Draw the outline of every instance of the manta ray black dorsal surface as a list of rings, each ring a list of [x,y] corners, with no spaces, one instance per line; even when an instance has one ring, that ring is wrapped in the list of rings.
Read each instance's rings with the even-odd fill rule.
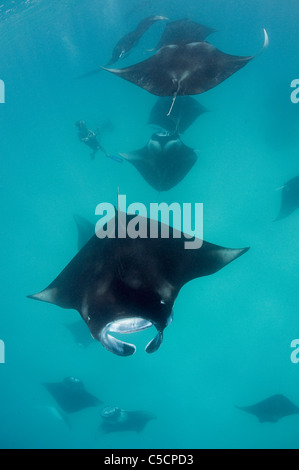
[[[48,383],[43,384],[48,391],[53,397],[62,410],[67,413],[74,413],[89,407],[97,406],[103,402],[92,395],[86,390],[84,385],[82,381],[76,377],[67,377],[60,382]]]
[[[207,111],[205,107],[200,104],[197,100],[189,96],[178,96],[174,105],[170,116],[167,115],[171,105],[172,97],[159,97],[156,102],[151,111],[148,123],[162,128],[171,133],[175,133],[182,134],[190,127],[199,116]]]
[[[157,331],[156,335],[146,348],[149,353],[155,352],[162,343],[164,330],[172,319],[172,309],[176,298],[183,285],[195,278],[215,273],[245,253],[249,248],[235,249],[226,248],[193,238],[191,240],[193,249],[189,249],[190,244],[186,245],[186,237],[182,232],[173,229],[167,225],[144,217],[130,215],[120,212],[99,230],[46,289],[29,297],[33,299],[48,302],[64,308],[77,310],[88,326],[93,337],[102,343],[105,348],[114,353],[123,356],[132,355],[135,351],[135,346],[115,338],[111,333],[130,333],[154,326]],[[143,229],[140,237],[125,235],[131,232],[136,224]]]
[[[198,23],[191,20],[187,18],[182,19],[170,22],[165,26],[165,29],[157,45],[156,44],[156,49],[159,49],[164,46],[168,45],[177,44],[181,44],[195,42],[199,42],[203,41],[211,34],[217,31],[212,28]]]
[[[171,189],[184,179],[197,160],[197,156],[194,150],[184,144],[180,139],[178,134],[155,133],[144,148],[128,153],[119,153],[123,158],[133,164],[138,171],[151,186],[158,191],[166,191]]]
[[[295,210],[299,208],[299,176],[296,176],[287,182],[281,189],[282,190],[281,195],[281,205],[279,213],[275,221],[283,219],[292,214]]]
[[[280,394],[276,394],[262,401],[250,406],[240,407],[238,406],[237,408],[248,413],[256,416],[260,422],[276,422],[283,418],[283,417],[299,413],[299,407],[294,404],[285,396]]]
[[[106,65],[107,66],[111,65],[117,61],[122,58],[138,43],[140,39],[143,35],[155,22],[163,20],[167,20],[167,18],[163,16],[153,15],[141,20],[137,27],[131,32],[127,34],[119,40],[113,50],[111,59],[109,61]]]
[[[195,42],[186,44],[168,45],[163,47],[154,55],[146,60],[126,68],[120,69],[112,69],[104,68],[105,70],[138,86],[155,95],[162,96],[172,96],[174,101],[176,96],[185,95],[195,95],[208,91],[228,78],[233,74],[245,66],[254,56],[247,57],[230,55],[222,52],[212,45],[206,42]],[[264,29],[264,49],[268,44],[268,36]]]

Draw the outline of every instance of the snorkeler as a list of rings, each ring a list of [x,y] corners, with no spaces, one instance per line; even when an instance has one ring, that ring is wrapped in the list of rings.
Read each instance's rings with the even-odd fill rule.
[[[93,150],[91,154],[91,158],[94,159],[97,152],[100,150],[104,153],[106,157],[111,158],[116,161],[121,162],[123,162],[121,158],[110,155],[100,144],[97,139],[97,135],[99,134],[99,128],[97,128],[95,132],[91,131],[87,126],[85,122],[86,121],[78,121],[74,124],[78,127],[78,136],[80,141],[83,142]]]

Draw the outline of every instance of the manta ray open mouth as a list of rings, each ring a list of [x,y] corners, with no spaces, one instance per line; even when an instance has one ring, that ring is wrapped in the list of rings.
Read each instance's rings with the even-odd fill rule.
[[[131,318],[126,318],[108,323],[100,332],[99,339],[103,346],[111,352],[121,356],[128,356],[134,354],[136,350],[135,345],[121,341],[108,333],[115,333],[128,334],[133,333],[147,329],[154,325],[153,323],[140,317],[133,317]],[[145,349],[147,353],[154,353],[160,346],[163,339],[163,333],[159,330],[156,336],[148,343]]]

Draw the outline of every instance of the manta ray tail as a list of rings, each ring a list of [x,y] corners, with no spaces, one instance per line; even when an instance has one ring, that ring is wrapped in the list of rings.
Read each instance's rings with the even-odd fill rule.
[[[177,92],[175,92],[174,96],[173,94],[173,99],[169,110],[167,114],[167,117],[169,117],[172,111],[175,101],[177,97]]]
[[[169,110],[167,114],[167,117],[169,117],[172,111],[174,105],[180,88],[180,84],[177,80],[173,80],[173,83],[176,84],[177,87],[175,93],[174,91],[172,102]]]

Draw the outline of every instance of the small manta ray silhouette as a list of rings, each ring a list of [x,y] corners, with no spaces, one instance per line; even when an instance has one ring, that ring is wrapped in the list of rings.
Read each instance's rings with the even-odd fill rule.
[[[170,22],[165,26],[165,29],[155,49],[159,49],[167,45],[184,44],[204,41],[209,35],[217,31],[216,29],[200,24],[188,19],[188,18],[182,19]]]
[[[281,204],[280,211],[278,215],[275,220],[276,221],[283,219],[292,214],[295,210],[299,208],[299,176],[296,176],[283,185],[280,189],[279,187],[278,190],[282,190],[281,195]]]
[[[171,105],[171,97],[159,97],[151,111],[148,123],[156,126],[160,126],[167,131],[180,134],[184,133],[201,114],[205,113],[208,110],[196,100],[189,96],[178,96],[174,107],[170,116],[166,116]]]
[[[136,46],[140,39],[143,35],[155,22],[163,20],[168,20],[168,18],[162,16],[154,15],[143,19],[133,31],[127,34],[119,40],[113,50],[111,59],[109,61],[106,65],[107,66],[111,65],[128,54],[129,51],[135,46]]]
[[[266,422],[270,422],[274,423],[287,416],[299,413],[299,408],[294,404],[285,396],[280,394],[276,394],[262,401],[250,406],[241,407],[237,405],[237,408],[251,414],[255,415],[261,423]]]
[[[170,134],[166,133],[155,133],[144,148],[128,153],[120,153],[121,157],[133,164],[146,181],[157,191],[165,191],[169,190],[179,183],[186,176],[197,160],[197,155],[195,151],[183,143],[177,133]]]
[[[43,384],[48,391],[53,397],[61,409],[66,413],[74,413],[89,407],[97,406],[104,402],[89,393],[85,388],[83,382],[78,378],[70,376],[72,377],[67,377],[60,382],[50,383],[45,383]]]
[[[145,427],[147,423],[151,420],[157,418],[154,414],[144,411],[128,411],[121,409],[117,407],[106,407],[102,409],[101,414],[102,422],[99,428],[106,434],[114,432],[134,431],[140,433]]]

